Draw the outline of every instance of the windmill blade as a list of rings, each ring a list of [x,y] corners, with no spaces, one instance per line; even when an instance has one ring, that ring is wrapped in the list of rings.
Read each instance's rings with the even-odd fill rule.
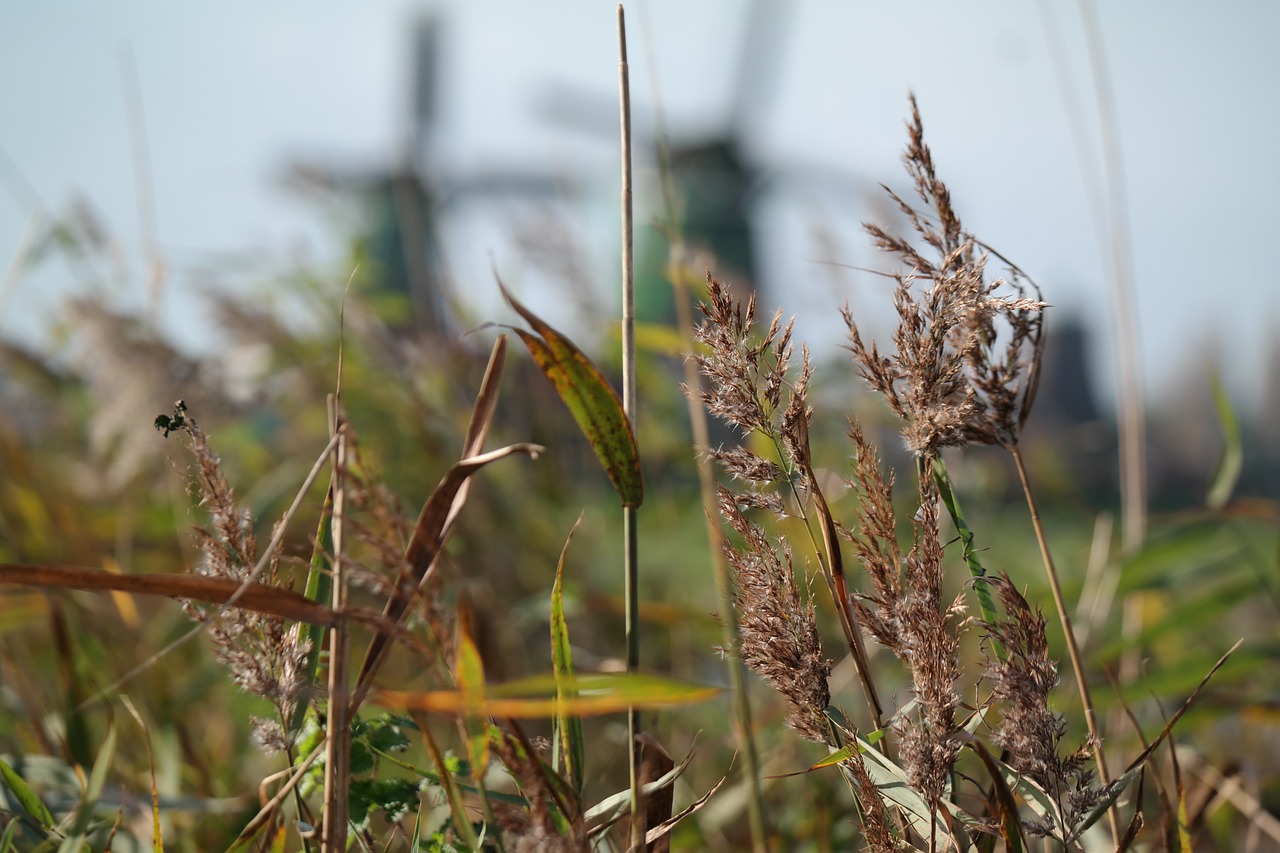
[[[730,105],[726,135],[740,141],[751,138],[750,122],[763,111],[764,107],[772,102],[782,71],[788,28],[792,15],[792,5],[771,0],[752,0],[749,5],[743,32],[733,93]]]
[[[415,159],[425,157],[433,143],[439,115],[439,96],[440,92],[439,75],[443,28],[442,20],[438,15],[428,14],[418,19],[414,29],[413,41],[410,119],[408,138],[410,156]]]
[[[573,129],[604,139],[616,139],[619,132],[617,94],[605,94],[600,90],[560,82],[548,85],[536,96],[534,110],[537,116],[552,125]],[[651,110],[647,108],[632,108],[632,138],[639,146],[652,146],[655,136]]]

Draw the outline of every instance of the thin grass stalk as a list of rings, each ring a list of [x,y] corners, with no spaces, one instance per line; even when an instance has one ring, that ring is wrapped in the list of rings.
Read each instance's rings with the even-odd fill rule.
[[[702,382],[696,361],[692,357],[683,360],[684,384],[692,392],[685,395],[690,421],[693,444],[698,451],[696,461],[700,498],[707,530],[714,579],[720,604],[722,640],[725,650],[737,649],[740,640],[739,624],[724,547],[723,531],[718,521],[713,462],[702,453],[711,447],[706,408],[700,403]],[[665,210],[665,217],[676,319],[685,352],[692,353],[697,349],[693,334],[694,320],[691,307],[692,296],[684,262],[685,247],[677,202],[659,87],[654,63],[650,60],[651,88],[654,93],[657,155]],[[739,655],[729,655],[728,664],[735,732],[748,790],[748,813],[754,852],[767,851],[767,835],[759,758],[753,733],[752,712],[744,665]],[[642,7],[642,24],[646,21]]]
[[[1145,454],[1145,417],[1132,272],[1132,247],[1125,195],[1123,161],[1120,149],[1116,110],[1110,72],[1095,9],[1090,0],[1078,0],[1093,81],[1102,145],[1108,207],[1107,225],[1111,265],[1111,280],[1118,354],[1117,411],[1120,446],[1121,528],[1123,554],[1130,557],[1140,549],[1145,538],[1147,505],[1147,478]],[[1123,608],[1123,633],[1126,638],[1135,636],[1141,628],[1142,617],[1136,599],[1128,597]],[[1122,661],[1122,678],[1136,673],[1138,661],[1132,650]],[[1118,842],[1120,830],[1113,808],[1107,814],[1114,838]]]
[[[622,274],[622,326],[623,408],[634,434],[636,430],[636,393],[634,319],[634,239],[632,185],[631,112],[624,8],[620,2],[617,9],[619,55],[621,180]],[[623,506],[626,665],[628,673],[639,670],[638,557],[636,506]],[[644,829],[640,808],[641,802],[639,740],[640,724],[638,711],[633,707],[628,710],[628,749],[631,799],[631,849],[638,849],[643,845]]]
[[[349,630],[347,620],[339,619],[331,629],[329,636],[328,700],[326,758],[324,785],[325,804],[322,823],[322,852],[339,853],[347,848],[348,792],[350,781],[350,718],[353,711],[348,698]],[[332,608],[341,613],[346,607],[346,580],[342,560],[344,545],[345,493],[345,468],[347,464],[347,435],[344,421],[335,401],[335,430],[337,437],[333,475],[334,493],[332,522],[332,539],[334,552],[331,597]]]
[[[287,780],[270,799],[266,801],[260,810],[241,831],[235,842],[228,849],[228,853],[232,853],[244,846],[253,838],[281,807],[284,801],[294,790],[311,769],[312,764],[325,752],[319,747],[313,751],[296,767],[291,767],[267,779],[272,779],[287,775]]]
[[[1125,198],[1123,159],[1121,154],[1111,78],[1095,10],[1090,0],[1080,0],[1079,5],[1095,90],[1106,180],[1112,295],[1115,312],[1115,329],[1119,354],[1118,362],[1117,405],[1121,446],[1122,538],[1126,555],[1136,552],[1145,538],[1147,489],[1145,455],[1145,422],[1136,318],[1134,308],[1131,238]]]
[[[1011,444],[1008,449],[1015,463],[1027,503],[1056,608],[1064,634],[1068,652],[1077,684],[1089,733],[1093,740],[1099,780],[1104,786],[1110,783],[1101,736],[1098,728],[1095,710],[1079,650],[1042,523],[1030,484],[1026,468],[1017,444]],[[1118,833],[1119,829],[1112,809],[1109,813]]]
[[[41,208],[36,207],[29,215],[25,226],[11,260],[0,280],[0,329],[3,328],[8,307],[19,282],[35,251],[41,235],[46,217]]]

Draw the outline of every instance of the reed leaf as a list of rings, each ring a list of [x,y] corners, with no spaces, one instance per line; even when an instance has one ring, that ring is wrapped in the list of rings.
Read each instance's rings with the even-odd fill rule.
[[[635,437],[619,396],[596,366],[568,339],[515,299],[499,280],[498,285],[508,304],[530,324],[535,333],[514,329],[547,379],[551,382],[595,452],[620,498],[623,506],[636,507],[643,502],[643,486],[638,449]]]
[[[551,597],[550,623],[553,667],[557,681],[556,698],[560,700],[573,700],[577,695],[564,684],[574,673],[572,654],[563,603],[563,571],[569,543],[582,521],[581,515],[570,532],[558,562]],[[580,717],[570,714],[558,714],[555,720],[553,766],[567,778],[579,800],[583,792],[585,756],[585,739]]]
[[[0,759],[0,777],[6,785],[13,793],[18,802],[28,815],[39,823],[43,829],[50,829],[55,825],[55,821],[51,813],[39,796],[22,777],[7,763]]]
[[[719,695],[721,688],[686,683],[654,675],[626,673],[593,673],[558,676],[553,673],[525,678],[486,687],[481,698],[463,690],[407,691],[381,690],[374,692],[373,699],[380,705],[417,711],[433,711],[456,714],[470,713],[478,710],[486,715],[521,719],[554,717],[563,714],[590,716],[622,712],[631,707],[655,709],[678,707],[709,701]],[[577,695],[572,698],[559,698],[561,692]]]

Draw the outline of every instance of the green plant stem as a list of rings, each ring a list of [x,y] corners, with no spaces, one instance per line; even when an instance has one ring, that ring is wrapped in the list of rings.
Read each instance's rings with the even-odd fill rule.
[[[841,552],[831,513],[817,481],[817,476],[807,455],[799,462],[805,469],[800,472],[789,462],[781,437],[772,433],[765,433],[773,444],[777,458],[786,474],[787,487],[797,507],[797,517],[801,520],[819,564],[852,659],[864,690],[864,695],[875,729],[884,728],[883,709],[871,676],[869,660],[856,611],[851,605]],[[804,474],[812,484],[811,500],[818,517],[817,522],[822,528],[821,545],[813,530],[810,516],[805,510],[806,501],[801,495],[796,485],[796,473]]]
[[[631,113],[624,9],[620,2],[617,9],[620,100],[622,260],[622,325],[623,409],[634,435],[636,435],[636,391],[634,322],[634,235],[632,190]],[[628,673],[639,669],[638,559],[638,541],[636,527],[636,506],[623,506],[624,548],[625,629]],[[644,828],[641,807],[641,772],[638,735],[640,731],[638,710],[633,707],[628,710],[628,743],[631,820],[630,845],[632,850],[643,849]]]
[[[978,557],[973,534],[966,521],[943,458],[939,455],[933,459],[933,476],[939,490],[939,494],[950,516],[961,542],[963,558],[974,581],[974,588],[983,620],[990,624],[996,623],[998,616],[988,582],[985,568]],[[1007,661],[1008,653],[999,641],[991,637],[991,647],[998,660]],[[918,476],[924,476],[922,464],[918,469]]]
[[[1029,481],[1027,471],[1018,446],[1014,444],[1007,446],[1014,460],[1027,503],[1051,590],[1064,634],[1069,656],[1075,676],[1089,733],[1094,741],[1099,781],[1104,785],[1109,784],[1110,780],[1093,702],[1085,674],[1083,664],[1042,523]],[[1114,823],[1114,810],[1109,810],[1109,814]]]

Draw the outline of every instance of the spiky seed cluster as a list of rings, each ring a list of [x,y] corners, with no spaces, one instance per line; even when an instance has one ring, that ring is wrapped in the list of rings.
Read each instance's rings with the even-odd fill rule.
[[[1038,785],[1056,801],[1069,826],[1075,825],[1099,800],[1103,793],[1094,783],[1094,774],[1090,768],[1091,744],[1086,742],[1072,754],[1062,758],[1057,752],[1068,727],[1063,716],[1050,708],[1050,692],[1058,682],[1057,664],[1049,655],[1044,616],[1039,608],[1032,608],[1006,574],[986,580],[999,593],[1006,618],[985,626],[990,637],[1005,649],[1005,660],[994,655],[988,662],[984,676],[992,691],[992,701],[1002,707],[1002,718],[994,733],[994,741],[1007,751],[1009,765]],[[1047,818],[1026,823],[1028,831],[1041,836],[1058,835],[1062,830]]]
[[[802,367],[793,378],[787,375],[793,353],[791,322],[782,327],[780,314],[775,314],[764,336],[754,341],[755,296],[744,307],[723,284],[708,276],[709,293],[695,337],[705,348],[696,358],[707,385],[699,396],[708,411],[746,435],[757,434],[778,450],[777,461],[765,459],[743,445],[708,451],[730,477],[747,485],[742,492],[718,489],[719,514],[740,537],[740,544],[725,542],[725,554],[734,578],[734,600],[740,628],[739,654],[747,666],[774,686],[790,704],[788,723],[805,737],[823,743],[830,741],[825,714],[830,698],[828,683],[831,667],[821,648],[812,604],[802,602],[788,545],[747,520],[744,510],[763,509],[780,518],[786,515],[786,500],[810,488],[807,389],[812,373],[808,350],[802,347]]]
[[[235,683],[248,692],[269,699],[286,719],[307,686],[306,668],[311,646],[298,624],[287,626],[281,619],[234,608],[212,621],[208,628],[217,659],[228,668]],[[196,528],[196,538],[202,557],[197,573],[240,581],[247,578],[258,560],[251,513],[236,502],[233,490],[221,472],[220,462],[196,421],[189,417],[185,420],[191,451],[196,461],[196,490],[211,522],[211,529]],[[279,570],[280,548],[276,548],[260,581],[269,585],[284,586]],[[209,621],[212,611],[187,601],[183,607],[193,619]],[[275,735],[264,734],[266,740],[275,742]]]
[[[1044,302],[1028,297],[1024,277],[1014,268],[1009,279],[986,280],[987,254],[977,252],[978,242],[962,228],[945,185],[937,176],[914,98],[904,161],[926,213],[889,191],[932,257],[908,240],[871,223],[866,226],[878,248],[898,257],[904,271],[898,272],[894,301],[899,318],[892,355],[882,355],[874,341],[866,344],[848,307],[843,308],[851,350],[863,376],[904,422],[903,435],[908,449],[920,456],[934,456],[940,448],[975,443],[1008,445],[1015,443],[1031,407],[1037,385]]]
[[[939,497],[930,472],[921,476],[920,506],[913,518],[913,546],[905,556],[898,545],[891,483],[881,473],[877,453],[855,422],[849,432],[856,451],[852,483],[860,497],[857,532],[844,531],[866,571],[873,591],[854,600],[861,621],[881,645],[893,652],[907,666],[918,703],[918,712],[899,718],[897,725],[901,738],[901,757],[914,785],[935,807],[940,803],[961,744],[953,738],[960,699],[956,685],[962,673],[956,624],[964,609],[961,597],[946,605],[942,598],[943,570],[939,522]]]
[[[775,491],[794,485],[803,490],[807,487],[807,474],[801,462],[807,453],[810,409],[807,404],[807,388],[813,372],[807,347],[801,347],[802,367],[794,377],[787,377],[794,351],[791,339],[794,320],[782,327],[781,312],[775,313],[764,336],[754,341],[756,300],[753,294],[744,308],[727,286],[708,275],[708,299],[700,307],[704,317],[693,333],[704,349],[694,357],[706,382],[697,395],[709,413],[738,430],[745,437],[755,433],[768,440],[780,453],[779,461],[767,460],[744,446],[708,449],[708,453],[734,479],[746,483],[749,489],[738,496],[739,505],[769,511],[780,517],[784,515],[783,499]]]
[[[774,425],[774,417],[780,405],[792,350],[791,339],[793,322],[781,328],[781,311],[775,314],[764,337],[753,344],[752,339],[756,309],[755,295],[751,296],[745,308],[734,299],[728,287],[708,275],[708,300],[700,306],[704,318],[695,330],[695,339],[706,346],[706,351],[696,356],[697,363],[708,384],[701,393],[701,400],[710,414],[741,430],[744,436],[756,430],[769,432]]]
[[[812,602],[803,605],[796,585],[790,550],[784,542],[776,549],[761,527],[748,521],[737,506],[736,495],[723,487],[719,489],[720,513],[741,538],[739,547],[725,541],[725,553],[735,579],[734,598],[739,621],[741,658],[748,667],[771,683],[790,705],[788,725],[810,740],[823,743],[829,740],[824,712],[830,701],[828,682],[832,665],[822,653]]]

